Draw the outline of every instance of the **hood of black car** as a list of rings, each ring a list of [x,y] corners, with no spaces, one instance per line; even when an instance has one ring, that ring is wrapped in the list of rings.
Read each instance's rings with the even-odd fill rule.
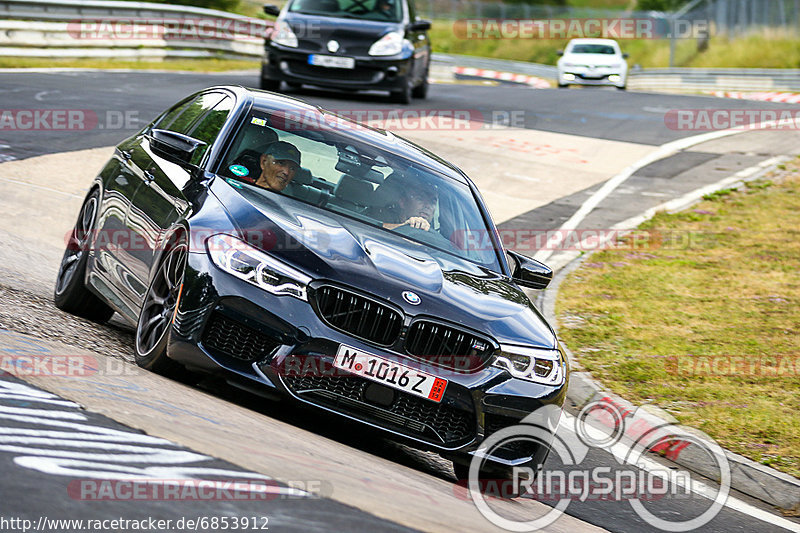
[[[410,316],[426,315],[455,323],[490,336],[499,342],[553,348],[556,342],[554,333],[523,292],[503,276],[446,252],[436,250],[392,232],[273,193],[248,187],[237,189],[220,180],[215,180],[213,191],[222,201],[244,240],[316,279],[351,287],[392,303]],[[414,306],[403,298],[404,291],[413,291],[421,302]]]
[[[284,19],[290,26],[298,38],[298,48],[304,51],[331,54],[327,47],[327,43],[332,40],[336,41],[339,47],[333,55],[366,55],[371,45],[388,32],[401,30],[403,26],[399,23],[367,20],[314,16],[292,13],[287,13]]]

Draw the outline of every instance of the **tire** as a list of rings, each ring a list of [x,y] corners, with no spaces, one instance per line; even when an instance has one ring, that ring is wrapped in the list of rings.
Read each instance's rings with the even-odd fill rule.
[[[427,96],[429,84],[428,77],[429,70],[426,68],[423,78],[422,82],[417,86],[413,88],[412,93],[413,98],[421,99],[425,99]]]
[[[406,105],[411,103],[412,97],[412,89],[410,80],[406,79],[404,82],[404,87],[398,91],[392,92],[392,100],[397,103],[404,104]]]
[[[563,89],[568,87],[568,84],[564,84],[558,83],[558,87],[559,89]]]
[[[54,304],[60,309],[69,313],[101,323],[109,320],[115,311],[89,290],[84,283],[92,234],[95,229],[100,203],[100,196],[99,189],[94,189],[85,200],[81,208],[76,224],[72,231],[58,271],[54,293]]]
[[[621,91],[625,91],[626,90],[626,86],[617,86],[617,89]]]
[[[147,291],[137,323],[135,338],[135,362],[141,367],[163,375],[173,375],[183,367],[167,357],[169,335],[183,282],[188,251],[188,246],[183,236],[175,237],[160,260]]]

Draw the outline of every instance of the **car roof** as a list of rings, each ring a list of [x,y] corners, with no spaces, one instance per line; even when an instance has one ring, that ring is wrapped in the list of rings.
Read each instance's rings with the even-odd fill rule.
[[[615,45],[618,43],[612,39],[588,38],[576,38],[569,41],[568,45],[575,44],[600,44]]]
[[[333,126],[332,130],[341,134],[343,139],[348,138],[358,142],[401,157],[445,175],[464,184],[475,186],[465,173],[452,164],[422,147],[389,131],[378,129],[358,123],[345,117],[339,117],[336,122],[340,124],[351,123],[355,126],[351,128],[343,127],[339,130]],[[237,86],[218,86],[213,89],[226,89],[235,93],[241,98],[251,98],[254,107],[272,111],[278,111],[300,117],[318,117],[331,116],[336,113],[294,98],[265,91]]]

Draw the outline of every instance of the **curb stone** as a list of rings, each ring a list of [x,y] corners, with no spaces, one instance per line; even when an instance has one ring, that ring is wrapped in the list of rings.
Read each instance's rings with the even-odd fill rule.
[[[583,371],[575,355],[562,343],[572,369],[567,394],[567,400],[571,407],[579,410],[593,402],[598,402],[609,406],[623,415],[625,429],[623,439],[631,443],[649,431],[656,429],[667,436],[670,426],[675,427],[677,420],[667,412],[653,405],[638,406],[609,391],[591,377],[590,373]],[[731,488],[779,508],[787,514],[795,515],[800,514],[800,479],[781,472],[724,449],[725,454],[730,466]],[[557,333],[558,325],[555,309],[556,298],[561,284],[571,272],[577,269],[592,253],[577,253],[567,261],[554,266],[555,275],[548,289],[531,294],[533,301]],[[680,442],[660,450],[667,459],[685,468],[717,481],[718,470],[708,452],[690,441]],[[778,166],[776,163],[740,182],[752,181]],[[707,440],[707,436],[698,430],[693,432],[700,440]],[[700,200],[698,199],[670,211],[679,211]],[[608,425],[613,427],[613,420],[608,420]],[[739,181],[727,187],[740,185]]]

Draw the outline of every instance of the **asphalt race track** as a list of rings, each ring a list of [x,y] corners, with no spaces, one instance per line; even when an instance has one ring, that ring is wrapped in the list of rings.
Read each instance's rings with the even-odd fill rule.
[[[0,73],[0,110],[90,110],[97,122],[79,131],[0,129],[0,164],[0,191],[0,235],[6,241],[0,251],[0,356],[82,355],[114,372],[88,372],[74,378],[14,377],[0,372],[0,516],[22,518],[47,531],[73,530],[41,519],[140,519],[148,517],[174,521],[167,529],[186,531],[185,520],[203,517],[247,517],[274,530],[468,531],[500,530],[478,513],[455,481],[450,463],[341,420],[258,398],[222,382],[176,383],[132,367],[131,328],[117,319],[102,327],[61,313],[50,304],[54,258],[60,256],[59,242],[32,239],[39,217],[49,216],[66,233],[76,210],[96,168],[83,168],[83,161],[69,162],[86,180],[58,184],[58,172],[30,181],[5,167],[44,155],[112,146],[136,131],[178,99],[208,85],[257,83],[256,74],[202,74],[127,72]],[[409,109],[467,111],[473,119],[492,123],[509,119],[519,132],[573,142],[577,148],[604,140],[622,150],[647,150],[703,132],[674,130],[665,125],[665,114],[675,109],[783,109],[785,105],[712,98],[584,89],[538,90],[510,85],[490,86],[433,84],[427,101],[415,101]],[[680,151],[667,162],[644,166],[585,219],[586,227],[606,228],[667,200],[778,156],[793,155],[799,145],[796,132],[756,132],[710,142]],[[147,479],[242,479],[258,487],[246,502],[224,497],[208,501],[170,501],[93,497],[100,481],[114,472],[149,486]],[[570,501],[564,516],[545,528],[549,531],[654,531],[627,500],[596,500]],[[556,229],[602,186],[603,181],[578,181],[569,191],[506,214],[492,212],[502,229]],[[783,517],[765,504],[733,491],[727,504],[701,531],[800,531],[800,520]],[[643,505],[658,518],[675,521],[700,516],[711,502],[696,491],[677,490]],[[306,88],[291,94],[334,110],[393,110],[382,95],[350,95]],[[498,513],[519,521],[545,514],[556,501],[535,502],[493,500]],[[621,469],[618,458],[605,450],[587,449],[579,464],[563,470]],[[611,156],[598,147],[580,163],[589,168],[603,166]],[[527,187],[560,188],[554,174],[530,177]],[[557,153],[554,147],[546,164],[572,169],[572,153]],[[501,169],[511,145],[497,141],[491,160]],[[558,435],[574,439],[571,415],[564,418]],[[643,465],[639,472],[675,469],[668,462]],[[694,476],[700,486],[714,490],[715,481]],[[546,468],[559,468],[559,459],[552,453]],[[424,145],[425,132],[408,136]],[[197,530],[222,529],[205,522]]]

